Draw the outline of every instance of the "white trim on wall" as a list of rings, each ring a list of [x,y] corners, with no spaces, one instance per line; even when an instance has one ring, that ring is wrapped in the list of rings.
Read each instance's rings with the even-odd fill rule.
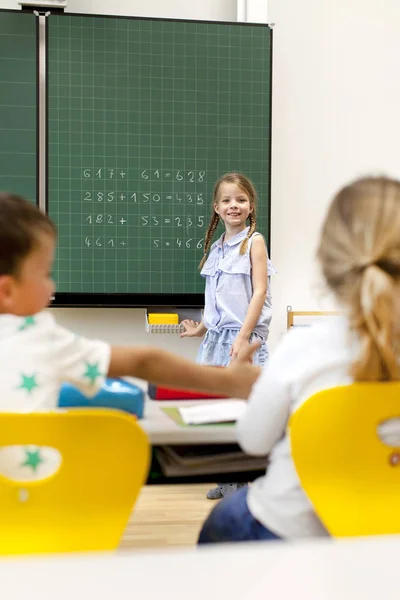
[[[240,22],[246,22],[246,16],[247,0],[237,0],[237,21]]]
[[[268,23],[268,0],[237,0],[237,22],[262,23]]]

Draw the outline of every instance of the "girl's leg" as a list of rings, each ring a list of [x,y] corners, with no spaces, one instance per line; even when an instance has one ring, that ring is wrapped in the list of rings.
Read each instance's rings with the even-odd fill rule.
[[[230,361],[230,348],[238,332],[237,330],[225,330],[220,333],[213,331],[207,332],[197,356],[197,362],[204,364],[210,364],[216,366],[226,367]],[[220,499],[229,495],[234,492],[245,484],[227,483],[221,483],[207,492],[207,498],[211,500]]]
[[[234,492],[246,485],[245,483],[222,483],[217,485],[217,487],[210,489],[207,494],[207,498],[211,500],[219,499],[228,497]],[[264,366],[268,360],[268,349],[265,340],[255,333],[252,333],[249,341],[251,343],[255,341],[262,341],[261,347],[260,347],[253,357],[253,364],[259,366]]]
[[[248,486],[218,503],[212,511],[203,525],[198,540],[198,544],[218,543],[240,541],[269,540],[279,540],[281,538],[269,530],[253,517],[247,506],[247,500]]]

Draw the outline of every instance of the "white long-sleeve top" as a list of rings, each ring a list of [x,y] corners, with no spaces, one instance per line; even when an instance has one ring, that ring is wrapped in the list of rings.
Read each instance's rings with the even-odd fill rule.
[[[332,318],[309,328],[296,328],[289,332],[271,358],[255,385],[246,410],[237,427],[239,443],[248,454],[265,455],[269,453],[270,459],[266,474],[255,481],[250,487],[247,499],[249,510],[262,524],[283,538],[296,538],[312,536],[327,536],[326,531],[315,514],[311,504],[301,487],[292,459],[287,427],[290,416],[310,396],[323,389],[353,383],[348,370],[359,352],[359,342],[350,334],[346,318]]]

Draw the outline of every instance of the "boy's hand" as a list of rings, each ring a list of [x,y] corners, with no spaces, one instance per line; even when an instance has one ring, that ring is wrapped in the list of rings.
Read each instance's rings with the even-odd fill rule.
[[[180,334],[180,338],[187,337],[200,337],[202,334],[202,326],[201,328],[202,323],[196,322],[192,320],[186,319],[181,322],[181,324],[185,329],[185,331]]]

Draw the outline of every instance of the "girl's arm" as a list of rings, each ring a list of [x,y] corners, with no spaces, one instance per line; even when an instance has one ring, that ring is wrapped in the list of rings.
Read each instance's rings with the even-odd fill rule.
[[[199,365],[161,349],[152,347],[112,347],[108,376],[112,377],[131,376],[137,377],[155,384],[194,390],[212,394],[221,394],[233,397],[247,398],[261,371],[259,367],[252,367],[249,362],[254,351],[260,346],[256,344],[249,345],[240,352],[236,361],[226,368]]]
[[[180,324],[184,326],[185,331],[180,334],[180,338],[187,337],[202,337],[206,333],[207,329],[202,321],[200,322],[196,322],[192,320],[186,319]]]
[[[237,423],[237,438],[240,445],[245,452],[251,455],[265,456],[284,435],[292,408],[293,400],[293,371],[299,379],[299,373],[305,373],[306,369],[298,367],[299,361],[304,355],[304,334],[302,330],[298,336],[293,336],[291,331],[275,350],[252,390],[246,411]],[[293,368],[293,364],[297,366],[297,370]],[[305,364],[307,359],[303,359]]]
[[[277,442],[281,439],[284,434],[290,414],[290,394],[285,372],[280,368],[275,369],[276,362],[272,356],[268,365],[262,372],[250,395],[247,409],[237,424],[237,436],[238,442],[243,450],[250,455],[263,456],[269,453]],[[285,367],[287,372],[287,363]]]
[[[267,252],[265,242],[261,235],[256,235],[253,240],[250,252],[250,256],[252,267],[252,279],[253,295],[248,308],[247,313],[239,333],[231,349],[231,355],[235,356],[243,345],[247,344],[261,314],[265,299],[267,288],[268,277],[267,258]]]

